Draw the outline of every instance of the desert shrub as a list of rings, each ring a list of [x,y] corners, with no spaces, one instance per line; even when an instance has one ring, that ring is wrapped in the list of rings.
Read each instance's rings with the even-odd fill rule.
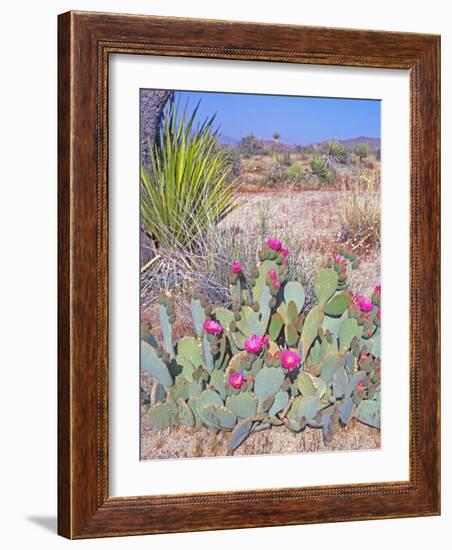
[[[354,242],[354,246],[379,246],[380,240],[381,209],[379,188],[377,179],[371,175],[364,175],[349,184],[349,191],[343,190],[343,197],[339,206],[339,216],[341,224],[341,236],[342,240],[350,240]]]
[[[169,235],[183,246],[192,247],[202,235],[209,224],[217,223],[233,210],[236,205],[234,192],[237,186],[237,180],[232,178],[232,166],[227,151],[218,146],[218,129],[214,129],[214,116],[197,125],[196,117],[199,104],[189,115],[185,109],[181,114],[178,105],[172,97],[166,110],[160,134],[151,156],[151,171],[149,172],[142,165],[141,174],[142,187],[141,208],[142,224],[160,246],[167,246]]]
[[[231,173],[233,178],[237,178],[241,175],[242,169],[242,161],[241,156],[236,147],[231,148],[226,146],[222,149],[225,151],[225,155],[227,160],[231,165]]]
[[[334,177],[334,172],[328,167],[326,162],[322,155],[314,155],[310,162],[310,167],[312,172],[319,180],[323,184],[327,184],[331,182]]]
[[[280,153],[276,155],[277,163],[266,173],[265,185],[272,188],[278,186],[291,186],[295,187],[303,185],[304,181],[304,170],[300,163],[291,159],[289,154],[284,154]]]
[[[290,152],[276,152],[274,156],[275,159],[278,165],[279,166],[283,167],[284,166],[289,166],[291,162],[291,157]]]
[[[302,183],[303,179],[303,169],[300,163],[293,160],[285,170],[285,177],[289,183],[296,185]]]
[[[244,136],[238,145],[237,148],[240,154],[247,158],[258,155],[267,155],[269,152],[264,145],[263,141],[258,138],[253,134],[249,134]]]
[[[161,346],[146,327],[142,327],[141,366],[152,378],[153,385],[150,397],[149,420],[153,427],[160,430],[181,426],[196,428],[204,427],[230,433],[229,450],[233,453],[253,431],[283,426],[295,434],[302,433],[308,427],[321,430],[326,443],[353,418],[375,428],[380,428],[380,388],[381,374],[380,351],[380,285],[376,286],[371,296],[355,295],[348,290],[348,278],[351,270],[358,267],[356,257],[348,250],[338,251],[315,275],[315,302],[304,315],[305,290],[300,281],[290,278],[286,260],[288,251],[278,239],[270,238],[257,253],[257,263],[249,270],[236,261],[227,268],[231,307],[214,307],[203,293],[196,292],[191,295],[191,309],[195,336],[173,337],[173,326],[176,320],[176,297],[166,293],[160,297],[160,326],[163,337]]]

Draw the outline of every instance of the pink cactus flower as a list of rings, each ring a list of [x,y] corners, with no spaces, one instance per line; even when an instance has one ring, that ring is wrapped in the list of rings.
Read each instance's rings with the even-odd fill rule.
[[[290,371],[294,370],[301,364],[301,359],[299,355],[295,352],[286,349],[281,352],[281,363],[283,367]]]
[[[367,358],[367,354],[363,352],[360,356],[361,360],[366,360]]]
[[[332,257],[334,262],[336,263],[340,263],[341,261],[341,255],[340,257],[339,253],[335,252]]]
[[[245,340],[245,348],[247,352],[253,354],[257,354],[261,352],[263,348],[262,339],[263,338],[259,336],[254,334],[253,335]]]
[[[276,251],[280,251],[282,247],[282,245],[281,241],[278,240],[273,238],[269,238],[266,242],[267,247],[271,248],[271,249]]]
[[[203,327],[206,332],[213,335],[217,335],[221,334],[223,329],[222,328],[221,324],[213,320],[209,319],[204,322]]]
[[[275,269],[270,269],[267,274],[267,275],[270,279],[272,282],[274,288],[279,288],[280,286],[280,282],[278,276],[278,275]]]
[[[290,253],[288,249],[283,247],[282,247],[280,251],[283,257],[286,258],[288,257]]]
[[[231,267],[231,272],[237,274],[241,272],[242,270],[242,266],[240,262],[234,262]]]
[[[244,378],[242,374],[238,373],[232,373],[229,378],[229,382],[232,387],[236,389],[240,389],[244,381]]]
[[[253,354],[257,354],[261,352],[263,348],[268,346],[269,340],[267,336],[261,337],[257,335],[253,334],[253,335],[245,340],[245,348],[247,352]]]
[[[370,300],[365,297],[365,296],[360,294],[355,297],[359,305],[361,311],[365,312],[369,312],[373,310],[374,306]]]
[[[358,391],[362,391],[364,389],[364,385],[363,381],[359,381],[357,384],[357,387]]]
[[[377,319],[379,319],[380,321],[381,317],[381,308],[378,308],[376,315]]]
[[[374,294],[378,296],[382,295],[381,294],[381,285],[379,284],[377,285],[376,285],[373,291]]]

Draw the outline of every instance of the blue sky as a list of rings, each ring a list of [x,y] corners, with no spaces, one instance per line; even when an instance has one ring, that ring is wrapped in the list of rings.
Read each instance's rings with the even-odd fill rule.
[[[220,126],[221,142],[238,141],[244,136],[251,133],[263,139],[272,139],[272,135],[276,130],[281,135],[280,142],[304,145],[330,139],[344,139],[362,136],[371,137],[380,137],[380,100],[321,98],[206,92],[177,92],[175,96],[180,98],[180,107],[185,106],[186,100],[189,99],[189,107],[193,107],[201,100],[198,116],[201,120],[217,112],[215,124]]]

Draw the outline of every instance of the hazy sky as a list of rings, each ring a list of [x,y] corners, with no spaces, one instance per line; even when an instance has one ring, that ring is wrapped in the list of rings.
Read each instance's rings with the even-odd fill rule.
[[[371,137],[380,137],[380,100],[322,98],[264,95],[205,92],[177,92],[175,96],[180,98],[180,109],[189,99],[189,111],[201,100],[198,115],[200,121],[216,112],[215,125],[220,127],[221,136],[220,140],[225,142],[238,141],[245,135],[252,133],[263,139],[272,139],[272,135],[276,130],[281,136],[281,142],[293,144],[306,144],[315,143],[328,139],[344,139],[362,136]]]

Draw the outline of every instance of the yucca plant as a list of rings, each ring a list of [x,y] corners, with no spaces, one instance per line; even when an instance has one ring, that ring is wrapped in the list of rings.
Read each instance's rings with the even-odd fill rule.
[[[310,167],[313,174],[318,177],[319,181],[324,184],[327,184],[333,179],[334,175],[333,170],[329,169],[325,160],[321,155],[314,155],[310,162]]]
[[[355,148],[354,150],[355,154],[359,157],[360,161],[367,157],[369,153],[369,149],[367,144],[365,143],[358,143]]]
[[[151,155],[151,169],[141,168],[142,193],[141,202],[141,213],[143,225],[159,246],[169,245],[169,239],[178,241],[184,247],[193,248],[208,226],[213,223],[218,223],[237,206],[235,191],[239,180],[232,178],[232,164],[226,150],[220,148],[218,142],[218,128],[214,128],[215,115],[200,124],[196,122],[199,103],[191,113],[187,113],[187,106],[180,112],[178,103],[172,97],[166,110],[159,136]]]
[[[341,163],[341,164],[345,163],[347,158],[347,154],[342,144],[336,141],[331,141],[327,143],[327,147],[326,152],[324,156],[328,168],[334,168],[335,164]]]

